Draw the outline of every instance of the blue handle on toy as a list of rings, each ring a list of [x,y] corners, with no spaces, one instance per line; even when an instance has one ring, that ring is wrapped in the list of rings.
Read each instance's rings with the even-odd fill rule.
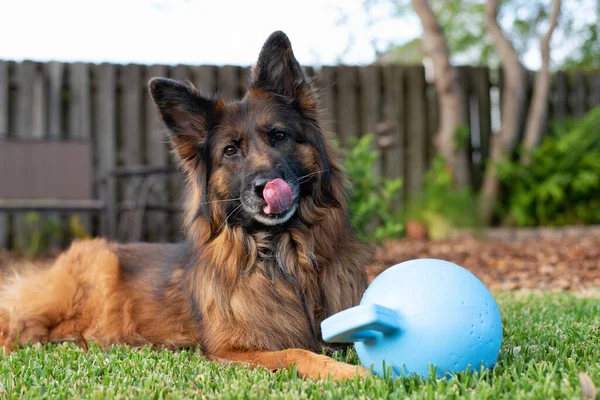
[[[328,342],[339,343],[366,342],[374,340],[387,335],[395,334],[400,330],[398,314],[392,309],[376,304],[365,304],[356,306],[352,308],[342,311],[322,321],[321,326],[323,339]]]

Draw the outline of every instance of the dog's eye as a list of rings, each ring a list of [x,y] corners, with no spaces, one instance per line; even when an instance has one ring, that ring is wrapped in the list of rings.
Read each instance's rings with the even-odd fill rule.
[[[226,146],[224,150],[224,154],[229,157],[233,156],[237,154],[238,150],[235,146],[229,145],[231,146]]]
[[[279,142],[284,140],[288,137],[287,136],[286,132],[285,132],[278,130],[274,132],[272,137],[274,142]]]

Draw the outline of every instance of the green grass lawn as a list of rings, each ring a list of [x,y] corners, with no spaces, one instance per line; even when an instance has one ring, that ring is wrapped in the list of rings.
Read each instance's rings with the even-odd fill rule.
[[[584,371],[591,377],[596,387],[600,387],[600,298],[580,298],[570,294],[527,295],[503,293],[496,296],[502,311],[504,326],[504,340],[498,363],[493,370],[457,375],[448,380],[435,380],[427,383],[415,378],[395,381],[375,377],[341,383],[307,381],[296,377],[293,371],[270,372],[263,369],[251,370],[242,366],[220,365],[208,362],[196,351],[158,351],[147,348],[137,349],[117,346],[106,352],[91,344],[87,354],[72,344],[50,345],[25,348],[0,360],[0,398],[15,398],[23,396],[31,398],[107,398],[186,398],[195,397],[218,398],[392,398],[558,398],[581,398],[581,388],[577,374]],[[338,358],[357,362],[355,354],[350,352],[345,356],[339,354]]]

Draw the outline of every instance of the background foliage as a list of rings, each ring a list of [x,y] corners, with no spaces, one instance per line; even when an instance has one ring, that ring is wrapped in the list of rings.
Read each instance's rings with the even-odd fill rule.
[[[430,4],[444,32],[454,62],[460,64],[482,64],[495,67],[499,65],[500,60],[494,49],[486,29],[484,12],[485,0],[430,0]],[[600,69],[600,0],[571,0],[563,2],[559,24],[552,42],[554,67],[594,69]],[[529,56],[539,54],[539,39],[547,29],[551,4],[550,0],[504,0],[500,9],[499,23],[523,61]],[[385,6],[390,8],[389,18],[397,19],[400,30],[402,21],[414,13],[409,0],[364,0],[365,11],[373,14],[378,7]],[[380,53],[395,52],[396,62],[406,62],[401,51],[405,43],[389,43],[387,49],[375,49]]]
[[[508,195],[506,205],[502,211],[506,223],[522,226],[548,225],[555,226],[574,224],[600,223],[600,107],[596,107],[580,120],[570,119],[554,125],[551,133],[531,154],[531,164],[523,165],[517,161],[505,160],[499,167],[500,176],[506,187]]]
[[[477,226],[478,220],[476,210],[476,197],[470,187],[458,188],[454,185],[454,180],[452,172],[442,156],[438,155],[433,161],[431,166],[424,177],[423,190],[409,202],[405,215],[405,220],[415,220],[426,225],[430,239],[444,239],[456,228],[471,228]]]
[[[354,140],[345,157],[345,167],[350,177],[352,184],[352,189],[350,193],[350,205],[351,221],[356,232],[363,241],[378,241],[399,236],[403,231],[403,224],[399,214],[395,209],[394,205],[398,200],[402,183],[401,179],[390,179],[382,177],[375,173],[376,169],[376,163],[379,157],[379,151],[373,149],[374,136],[368,134]]]

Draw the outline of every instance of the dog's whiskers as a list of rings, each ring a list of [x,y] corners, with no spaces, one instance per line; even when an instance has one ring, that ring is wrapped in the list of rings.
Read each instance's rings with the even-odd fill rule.
[[[242,204],[240,204],[230,212],[226,217],[223,223],[219,228],[217,231],[221,231],[221,230],[225,225],[230,217],[242,207]]]
[[[309,177],[310,177],[317,174],[329,171],[329,169],[323,169],[325,170],[318,171],[311,173],[305,175],[298,178],[299,182],[299,183],[303,183],[307,181]]]
[[[218,200],[210,201],[202,203],[198,204],[200,205],[203,205],[208,204],[220,202],[227,202],[241,200],[241,197],[239,197],[237,198],[232,199]]]

